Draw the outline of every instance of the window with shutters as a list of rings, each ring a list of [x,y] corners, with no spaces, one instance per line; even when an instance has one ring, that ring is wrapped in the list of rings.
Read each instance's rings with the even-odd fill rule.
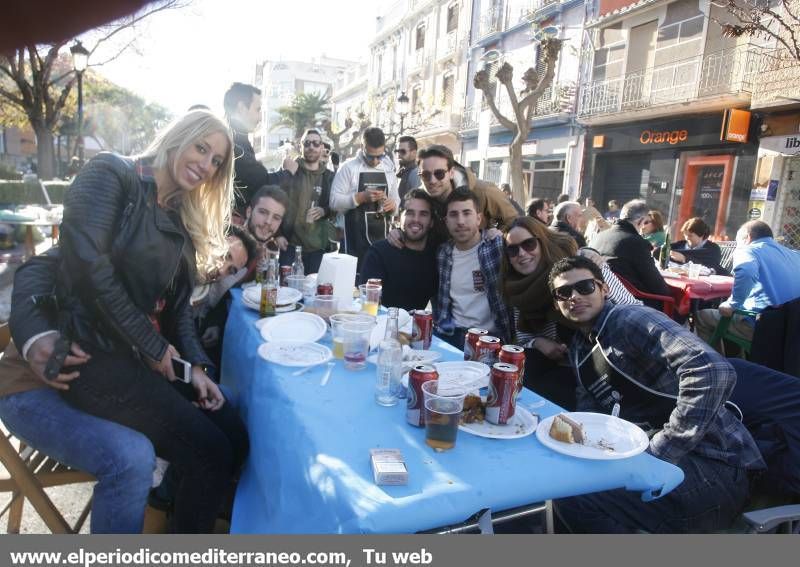
[[[447,9],[447,17],[446,32],[449,33],[458,29],[458,25],[459,8],[458,4],[451,4]]]
[[[424,24],[416,27],[416,32],[415,49],[420,50],[424,48],[425,44],[425,34],[426,28]]]
[[[445,109],[449,109],[451,105],[453,99],[454,83],[454,78],[453,74],[446,74],[442,80],[442,103]]]

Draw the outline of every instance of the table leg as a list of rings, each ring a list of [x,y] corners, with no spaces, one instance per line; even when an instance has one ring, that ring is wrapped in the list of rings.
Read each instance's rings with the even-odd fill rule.
[[[554,534],[554,522],[553,501],[549,498],[545,503],[545,518],[546,534]]]
[[[36,255],[34,240],[33,237],[33,225],[26,225],[26,228],[24,244],[26,259]]]

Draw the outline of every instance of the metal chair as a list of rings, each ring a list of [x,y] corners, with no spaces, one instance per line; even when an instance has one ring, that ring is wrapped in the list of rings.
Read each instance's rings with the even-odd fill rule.
[[[19,533],[25,499],[29,501],[52,533],[78,533],[89,514],[91,506],[91,497],[74,525],[69,524],[44,490],[49,487],[91,482],[96,479],[88,473],[72,469],[52,459],[19,441],[11,433],[0,435],[0,459],[10,475],[0,479],[0,492],[11,492],[11,500],[0,513],[0,518],[8,512],[7,533]]]

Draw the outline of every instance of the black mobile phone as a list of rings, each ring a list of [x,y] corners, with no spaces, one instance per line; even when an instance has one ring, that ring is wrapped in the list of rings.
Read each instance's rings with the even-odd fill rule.
[[[46,364],[44,371],[45,378],[50,381],[54,380],[59,374],[64,364],[65,359],[69,353],[70,349],[70,341],[63,337],[59,337],[54,344],[54,349]]]
[[[173,357],[172,360],[173,371],[177,379],[182,381],[185,383],[191,383],[192,375],[191,369],[191,365],[189,362],[177,357]]]

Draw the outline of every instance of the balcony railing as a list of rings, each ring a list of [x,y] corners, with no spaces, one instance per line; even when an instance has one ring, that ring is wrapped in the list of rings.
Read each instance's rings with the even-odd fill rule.
[[[614,78],[589,82],[583,89],[580,103],[579,118],[588,118],[706,98],[728,94],[751,93],[753,76],[759,62],[759,55],[750,45],[719,51],[649,68]]]
[[[441,58],[449,56],[456,52],[460,42],[459,43],[458,32],[453,30],[452,32],[448,33],[444,41],[441,42],[439,50],[438,57]]]
[[[416,50],[412,62],[411,70],[414,72],[420,71],[429,65],[430,61],[430,57],[424,48]]]
[[[500,32],[503,28],[504,10],[503,6],[499,6],[488,10],[481,15],[479,23],[479,37],[482,38],[494,33]]]
[[[475,106],[469,106],[464,109],[461,119],[461,130],[466,130],[477,129],[479,125],[479,121],[480,105]]]
[[[531,20],[537,15],[537,13],[546,7],[560,2],[560,0],[529,0],[528,5],[521,8],[518,20],[519,22],[523,22]]]

